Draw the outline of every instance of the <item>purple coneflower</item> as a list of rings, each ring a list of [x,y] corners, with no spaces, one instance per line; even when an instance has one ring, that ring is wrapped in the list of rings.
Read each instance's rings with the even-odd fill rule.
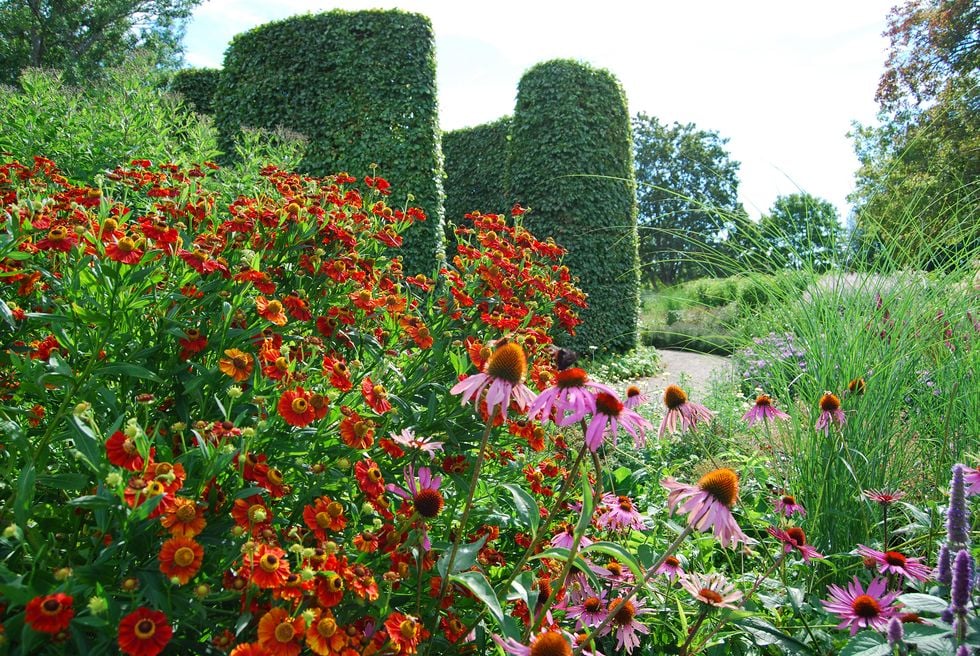
[[[819,404],[821,411],[815,427],[818,431],[824,431],[825,435],[829,435],[831,423],[837,424],[838,427],[842,427],[846,422],[846,417],[844,413],[841,409],[841,403],[839,398],[827,390],[820,399]]]
[[[441,476],[432,477],[429,467],[423,467],[418,470],[418,480],[416,484],[416,475],[413,465],[408,465],[405,470],[405,476],[408,489],[404,489],[392,483],[387,485],[386,489],[393,494],[411,502],[416,513],[424,520],[434,519],[441,511],[444,504],[444,499],[439,489],[441,482]],[[431,549],[431,544],[423,521],[421,525],[423,547],[427,551]]]
[[[863,495],[867,498],[881,505],[886,506],[890,505],[900,500],[905,497],[905,493],[899,490],[876,490],[870,489],[863,491]]]
[[[681,584],[697,601],[714,608],[737,608],[737,603],[743,597],[742,593],[726,580],[724,576],[718,573],[703,575],[691,573],[684,576],[681,580]]]
[[[805,508],[797,502],[796,498],[791,495],[785,494],[774,500],[774,507],[777,513],[783,515],[788,518],[795,514],[806,516]]]
[[[658,432],[658,437],[662,437],[667,430],[676,434],[678,419],[681,423],[681,432],[692,429],[701,421],[710,421],[713,415],[706,407],[688,400],[687,394],[677,385],[670,385],[664,390],[663,401],[667,409]]]
[[[864,545],[859,545],[858,550],[859,555],[872,562],[877,566],[879,573],[884,574],[900,574],[906,578],[921,581],[928,580],[932,575],[932,569],[922,563],[920,558],[910,558],[897,551],[889,551],[883,552],[872,549]]]
[[[605,505],[606,511],[596,521],[597,528],[617,531],[636,530],[645,530],[647,526],[643,518],[635,508],[634,504],[628,496],[605,493],[602,500]]]
[[[802,555],[804,562],[809,563],[812,558],[823,558],[822,554],[818,553],[812,546],[806,543],[806,537],[804,531],[798,527],[793,527],[783,530],[773,527],[768,527],[767,530],[772,536],[780,540],[783,544],[785,553],[789,553],[796,549]]]
[[[575,541],[574,535],[576,526],[569,523],[564,523],[562,529],[554,535],[550,542],[552,546],[571,550],[574,545]],[[580,539],[579,546],[582,548],[592,544],[592,540],[583,535]]]
[[[500,407],[500,414],[506,417],[509,403],[512,399],[523,412],[534,400],[534,394],[524,383],[527,367],[526,356],[522,347],[515,342],[509,341],[497,347],[489,357],[484,368],[485,372],[472,375],[459,382],[451,389],[451,394],[462,394],[461,403],[464,405],[474,399],[477,407],[486,389],[485,399],[489,416],[494,418],[496,408]]]
[[[578,590],[570,593],[569,604],[566,608],[566,617],[577,620],[576,628],[597,626],[607,617],[606,606],[606,590],[595,591],[586,582]]]
[[[738,498],[738,475],[729,468],[722,468],[710,472],[701,477],[696,485],[683,484],[669,477],[660,482],[669,491],[668,500],[668,509],[672,513],[679,507],[679,512],[688,514],[688,525],[700,531],[712,530],[723,547],[742,542],[749,544],[756,542],[743,533],[735,521],[730,509]]]
[[[417,438],[411,428],[407,428],[398,433],[391,432],[389,435],[390,439],[402,446],[414,449],[427,453],[431,461],[435,456],[435,452],[443,449],[443,443],[435,441]]]
[[[512,638],[501,638],[496,635],[492,635],[492,639],[507,653],[516,656],[572,656],[572,645],[569,637],[558,631],[545,630],[533,637],[528,645],[524,645]]]
[[[640,643],[638,633],[649,634],[649,629],[641,623],[636,620],[636,616],[650,612],[637,600],[628,600],[624,602],[622,598],[612,599],[608,606],[608,613],[614,619],[602,630],[601,635],[605,635],[614,632],[617,640],[616,650],[621,650],[625,648],[627,654],[631,654]]]
[[[895,592],[886,593],[887,583],[885,578],[875,578],[865,591],[856,575],[846,589],[832,584],[828,588],[832,600],[821,601],[826,611],[837,615],[842,621],[837,628],[842,629],[849,627],[852,637],[862,628],[870,628],[880,631],[886,628],[889,621],[897,611],[892,605],[899,593]]]
[[[973,468],[964,468],[963,472],[964,482],[966,486],[965,493],[967,496],[980,495],[980,466]]]
[[[595,396],[595,411],[586,431],[585,442],[593,453],[597,450],[603,439],[604,435],[610,435],[615,445],[619,425],[634,437],[634,442],[637,448],[645,446],[645,430],[653,427],[650,423],[634,411],[629,409],[613,394],[601,392]]]
[[[685,575],[681,563],[677,557],[670,555],[665,558],[663,563],[656,569],[656,574],[666,574],[669,580],[673,581]]]
[[[643,392],[637,385],[629,385],[626,390],[626,398],[623,404],[628,408],[633,409],[645,403],[649,400],[649,396]]]
[[[741,418],[747,422],[750,428],[756,423],[760,421],[764,423],[774,419],[786,420],[790,419],[790,415],[774,407],[771,397],[765,394],[761,394],[757,396],[754,406]]]
[[[596,394],[600,392],[615,394],[609,386],[589,380],[586,372],[579,368],[570,368],[557,372],[555,384],[539,394],[528,409],[528,416],[533,419],[547,420],[551,418],[553,411],[557,413],[555,423],[560,426],[566,426],[579,421],[587,414],[596,412]]]

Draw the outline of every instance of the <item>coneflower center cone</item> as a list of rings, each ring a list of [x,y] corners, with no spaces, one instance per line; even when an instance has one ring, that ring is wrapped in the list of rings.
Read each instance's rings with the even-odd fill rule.
[[[881,610],[877,600],[870,596],[865,594],[855,598],[852,603],[852,610],[860,617],[868,619],[876,617],[880,614]]]
[[[623,603],[621,599],[615,599],[610,604],[610,610],[613,615],[613,622],[622,626],[627,626],[632,623],[635,616],[636,609],[634,604],[630,600]]]
[[[591,596],[584,600],[583,606],[587,612],[594,613],[599,611],[601,607],[601,602],[599,598],[595,596]]]
[[[699,590],[699,595],[713,605],[717,605],[723,602],[723,598],[717,591],[707,588],[703,588]]]
[[[889,551],[884,553],[884,559],[889,565],[901,567],[905,567],[908,559],[902,554],[895,551]]]
[[[755,403],[758,406],[771,406],[772,400],[770,396],[763,394],[758,396],[757,397]]]
[[[797,545],[802,545],[806,544],[806,539],[804,531],[798,527],[790,527],[786,532],[789,537],[795,541]]]
[[[437,516],[443,507],[444,501],[442,494],[437,490],[428,488],[420,490],[413,500],[415,510],[423,517],[432,519]]]
[[[604,392],[600,392],[595,396],[596,412],[613,417],[618,417],[624,407],[623,403],[614,396]]]
[[[571,656],[572,652],[571,646],[566,638],[557,632],[548,631],[543,633],[534,640],[530,647],[530,656]]]
[[[523,348],[515,342],[508,342],[495,349],[489,358],[487,366],[486,373],[493,377],[516,385],[522,383],[525,377],[527,369],[527,360]]]
[[[556,386],[563,389],[578,387],[582,387],[588,380],[588,375],[582,368],[570,368],[558,372],[556,378]]]
[[[663,400],[666,407],[672,410],[677,408],[688,401],[687,395],[678,385],[669,385],[665,390]]]
[[[827,412],[832,412],[838,410],[840,407],[840,399],[834,394],[827,392],[821,398],[819,404],[822,411]]]
[[[698,487],[703,491],[707,492],[719,502],[728,507],[732,507],[738,496],[739,487],[737,474],[729,468],[720,468],[712,471],[702,476],[698,483]]]

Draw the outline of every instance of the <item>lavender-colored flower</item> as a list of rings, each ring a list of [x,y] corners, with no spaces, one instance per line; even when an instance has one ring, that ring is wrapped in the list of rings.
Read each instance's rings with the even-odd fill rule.
[[[973,582],[973,559],[968,550],[964,549],[958,552],[954,561],[952,571],[951,600],[950,607],[954,614],[961,615],[966,613]]]
[[[594,413],[596,409],[596,393],[603,392],[613,395],[616,393],[608,386],[589,380],[587,373],[579,368],[570,368],[558,372],[554,385],[540,393],[527,410],[529,418],[545,421],[555,416],[554,422],[561,427],[576,423],[589,413]]]
[[[601,634],[606,635],[614,631],[617,639],[616,650],[625,649],[627,654],[631,654],[640,643],[637,633],[648,634],[650,629],[635,619],[637,615],[652,612],[643,606],[642,602],[637,600],[625,601],[621,598],[611,600],[608,606],[608,614],[612,615],[613,619],[603,630]]]
[[[508,341],[495,349],[487,361],[484,372],[472,375],[459,382],[450,390],[451,394],[462,394],[461,403],[465,405],[472,400],[478,408],[481,400],[485,400],[489,416],[493,418],[498,407],[502,416],[506,417],[509,404],[512,399],[523,412],[535,399],[535,395],[524,383],[527,367],[526,356],[522,347],[514,341]]]
[[[435,518],[442,511],[444,500],[439,488],[441,484],[441,477],[431,475],[431,470],[427,467],[423,467],[418,470],[418,478],[416,483],[416,473],[412,465],[408,465],[405,469],[405,474],[407,490],[392,483],[385,486],[388,491],[412,503],[415,511],[423,520],[421,524],[422,546],[427,551],[431,549],[431,542],[427,533],[424,521]]]
[[[714,573],[706,575],[690,573],[681,578],[681,585],[698,601],[713,608],[725,608],[736,609],[738,603],[744,595],[739,591],[720,573]]]
[[[803,558],[805,563],[809,563],[812,558],[823,558],[823,555],[818,552],[811,545],[807,544],[804,531],[798,527],[791,527],[784,531],[774,527],[768,527],[767,530],[772,536],[780,540],[784,546],[784,552],[789,553],[795,550],[799,551]]]
[[[883,506],[888,506],[900,500],[905,497],[905,493],[900,490],[880,490],[871,489],[863,491],[863,495],[867,498]]]
[[[597,592],[586,583],[570,593],[570,597],[566,610],[566,617],[577,620],[577,628],[597,626],[607,618],[606,601],[607,591],[603,589]]]
[[[672,434],[677,432],[678,419],[681,425],[681,432],[692,429],[699,423],[703,421],[710,421],[713,416],[712,412],[702,405],[689,401],[686,393],[678,385],[669,385],[664,391],[663,402],[667,409],[658,432],[658,437],[662,437],[669,430]]]
[[[962,464],[955,464],[952,469],[952,476],[950,486],[950,498],[947,513],[947,541],[951,551],[958,551],[966,547],[969,542],[968,532],[969,528],[969,519],[966,505],[964,472],[965,468]]]
[[[893,649],[897,647],[901,648],[904,643],[904,632],[903,625],[899,617],[895,616],[890,619],[886,632],[888,643]]]
[[[938,565],[935,571],[936,580],[940,583],[947,586],[951,585],[952,579],[952,555],[947,545],[943,544],[940,548],[938,558]]]
[[[627,408],[634,409],[639,406],[646,403],[649,399],[649,395],[645,393],[636,385],[629,385],[626,390],[626,397],[624,404]]]
[[[673,581],[685,575],[680,560],[672,555],[668,555],[657,569],[655,573],[658,574],[667,574],[668,580]]]
[[[920,558],[907,557],[898,551],[891,551],[883,552],[872,549],[864,545],[859,545],[858,552],[861,556],[874,562],[877,566],[879,572],[884,575],[897,574],[901,575],[908,579],[914,579],[920,581],[928,580],[931,576],[932,572],[930,568],[922,563]]]
[[[750,428],[757,422],[762,421],[764,424],[775,419],[786,420],[790,419],[790,415],[778,409],[773,405],[771,397],[765,394],[761,394],[757,396],[754,406],[741,418],[747,423]]]
[[[647,528],[646,523],[641,515],[636,509],[631,499],[627,496],[622,495],[618,496],[611,493],[605,493],[602,499],[605,510],[595,522],[598,528],[616,531],[627,531],[631,529],[641,531]]]
[[[886,628],[889,621],[896,613],[893,603],[898,596],[898,592],[886,593],[887,581],[883,578],[875,578],[865,591],[856,575],[846,589],[833,584],[827,589],[832,599],[821,602],[826,611],[835,614],[842,620],[837,629],[849,628],[852,636],[863,628],[871,628],[875,630],[882,630]]]
[[[555,534],[550,541],[552,546],[571,550],[575,542],[575,525],[568,523],[564,523],[560,531]],[[582,548],[590,545],[594,542],[584,535],[580,538],[579,547]]]

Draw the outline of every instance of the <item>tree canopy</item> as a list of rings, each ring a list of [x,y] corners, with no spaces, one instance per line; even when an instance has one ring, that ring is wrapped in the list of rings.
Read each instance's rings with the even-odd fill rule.
[[[655,118],[639,112],[632,120],[637,192],[641,267],[649,279],[671,285],[705,274],[703,263],[691,257],[719,240],[723,225],[730,222],[733,215],[742,215],[744,211],[737,199],[739,162],[731,160],[725,146],[728,140],[713,131],[702,130],[692,123],[668,125]]]
[[[842,243],[843,231],[836,208],[829,202],[806,193],[796,193],[777,197],[768,213],[762,217],[758,235],[761,240],[758,247],[761,255],[775,268],[811,268],[815,271],[825,271],[835,263]]]
[[[72,83],[100,77],[105,68],[119,63],[135,51],[153,52],[158,64],[174,67],[180,63],[185,23],[194,7],[202,0],[0,0],[0,83],[14,84],[24,68],[54,68],[63,72],[65,80]]]

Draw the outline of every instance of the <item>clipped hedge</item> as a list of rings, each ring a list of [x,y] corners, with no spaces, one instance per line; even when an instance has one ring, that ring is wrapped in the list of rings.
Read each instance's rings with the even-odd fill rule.
[[[195,112],[212,116],[215,112],[215,96],[221,74],[220,69],[198,68],[180,70],[173,75],[169,83],[169,89],[183,97],[184,99]]]
[[[424,16],[396,11],[333,11],[268,23],[236,36],[227,50],[218,89],[216,119],[224,150],[229,153],[234,136],[242,127],[274,129],[280,126],[304,134],[309,142],[300,170],[320,176],[344,170],[356,176],[379,176],[388,180],[397,192],[390,202],[397,207],[406,204],[405,193],[414,195],[411,204],[422,208],[429,219],[408,229],[402,250],[406,272],[433,273],[444,253],[440,136],[438,126],[433,32],[430,21]]]
[[[507,192],[507,166],[511,118],[504,117],[490,123],[443,133],[442,143],[445,165],[445,215],[447,221],[459,223],[466,214],[476,210],[486,213],[507,214],[512,204]]]
[[[588,295],[589,308],[581,315],[584,320],[570,346],[579,351],[594,345],[603,351],[624,352],[636,348],[638,331],[639,275],[636,198],[630,121],[625,94],[613,74],[574,61],[554,60],[533,66],[520,81],[511,133],[510,190],[515,199],[533,210],[525,219],[525,225],[540,237],[549,235],[570,251],[564,261],[580,279],[580,286]]]

